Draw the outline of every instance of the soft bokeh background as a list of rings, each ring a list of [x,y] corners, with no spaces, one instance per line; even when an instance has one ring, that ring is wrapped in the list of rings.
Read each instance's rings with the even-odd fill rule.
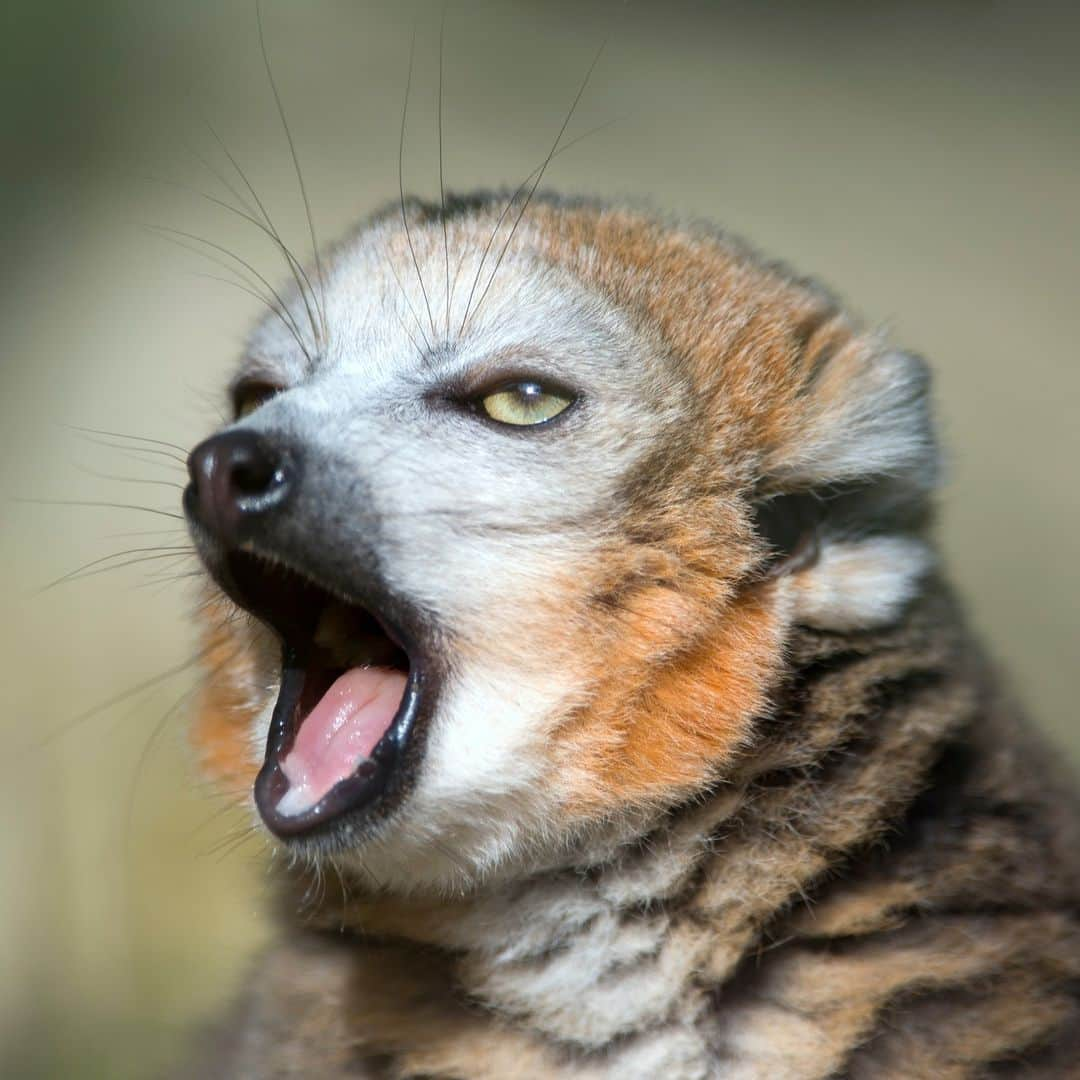
[[[0,604],[0,1075],[142,1077],[174,1060],[188,1026],[222,1007],[267,927],[262,852],[193,773],[184,743],[184,710],[193,675],[176,670],[195,650],[185,616],[192,599],[188,562],[163,557],[41,590],[54,579],[107,553],[183,542],[174,519],[137,510],[18,502],[50,498],[129,503],[176,511],[180,470],[168,447],[76,432],[78,426],[190,444],[215,423],[223,376],[258,305],[242,292],[201,275],[226,272],[145,229],[155,224],[209,237],[277,277],[273,251],[256,232],[185,187],[229,197],[211,170],[230,171],[207,119],[242,165],[285,233],[300,246],[306,237],[296,185],[260,60],[253,3],[215,0],[5,0],[0,18],[0,176]],[[650,199],[661,207],[710,217],[835,286],[862,314],[935,362],[942,426],[952,451],[952,480],[944,500],[943,542],[974,617],[1036,718],[1067,754],[1080,759],[1076,696],[1080,292],[1080,40],[1077,17],[1034,3],[518,3],[450,4],[446,27],[446,173],[452,187],[515,183],[541,161],[599,41],[613,35],[568,136],[614,121],[553,163],[552,186]],[[435,193],[438,6],[264,0],[267,37],[323,237],[396,194],[398,127],[412,24],[419,29],[406,167],[408,188]],[[109,704],[164,671],[167,678]]]

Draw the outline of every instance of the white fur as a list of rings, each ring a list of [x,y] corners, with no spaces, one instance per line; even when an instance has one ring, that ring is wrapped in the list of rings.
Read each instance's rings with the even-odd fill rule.
[[[787,586],[792,595],[794,617],[797,622],[826,630],[844,631],[868,628],[892,621],[914,596],[932,561],[931,551],[923,541],[909,538],[885,536],[855,541],[825,541],[818,562],[788,579]]]

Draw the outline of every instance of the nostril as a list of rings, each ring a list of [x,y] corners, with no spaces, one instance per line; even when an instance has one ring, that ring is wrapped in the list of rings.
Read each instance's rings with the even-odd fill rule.
[[[229,496],[242,512],[251,512],[268,500],[276,501],[275,496],[281,496],[287,487],[287,476],[283,453],[275,446],[263,438],[240,431],[237,436],[228,446],[223,456],[222,466],[227,478],[225,482]]]
[[[213,436],[195,448],[189,460],[191,483],[185,496],[185,507],[209,531],[227,544],[240,542],[242,530],[257,523],[285,503],[294,484],[298,464],[294,450],[288,452],[266,436],[240,428]]]
[[[285,480],[284,471],[279,462],[268,457],[258,459],[234,462],[229,480],[233,489],[240,497],[251,497],[263,495],[270,490],[283,484]]]

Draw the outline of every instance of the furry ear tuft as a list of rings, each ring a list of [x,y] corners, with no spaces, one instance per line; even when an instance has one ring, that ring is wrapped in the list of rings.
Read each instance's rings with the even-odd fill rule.
[[[767,493],[754,508],[757,531],[771,551],[767,574],[788,576],[797,621],[833,631],[861,628],[892,620],[912,596],[931,562],[930,550],[922,537],[931,514],[930,495],[941,475],[929,406],[929,373],[922,360],[906,353],[869,348],[865,339],[854,339],[836,355],[813,365],[781,444],[773,449],[762,486]]]
[[[928,493],[939,481],[939,456],[929,406],[929,371],[923,359],[900,351],[881,351],[863,339],[856,339],[826,362],[814,365],[795,409],[794,423],[782,445],[776,447],[764,471],[780,491],[804,490],[866,481],[870,477],[901,479],[913,489]]]
[[[865,629],[893,621],[917,592],[920,582],[931,566],[931,553],[926,544],[915,538],[882,536],[858,541],[835,541],[824,545],[814,565],[792,575],[790,582],[794,618],[801,624],[834,631]]]

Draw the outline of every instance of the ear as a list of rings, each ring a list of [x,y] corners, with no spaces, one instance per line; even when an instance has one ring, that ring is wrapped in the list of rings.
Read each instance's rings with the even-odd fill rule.
[[[929,377],[925,363],[910,354],[875,349],[875,342],[855,339],[838,355],[812,365],[810,376],[777,425],[782,436],[771,448],[753,511],[756,530],[769,550],[763,567],[765,575],[784,578],[797,621],[825,629],[849,630],[892,621],[915,593],[932,560],[925,534],[931,515],[931,495],[941,472],[929,409]]]

